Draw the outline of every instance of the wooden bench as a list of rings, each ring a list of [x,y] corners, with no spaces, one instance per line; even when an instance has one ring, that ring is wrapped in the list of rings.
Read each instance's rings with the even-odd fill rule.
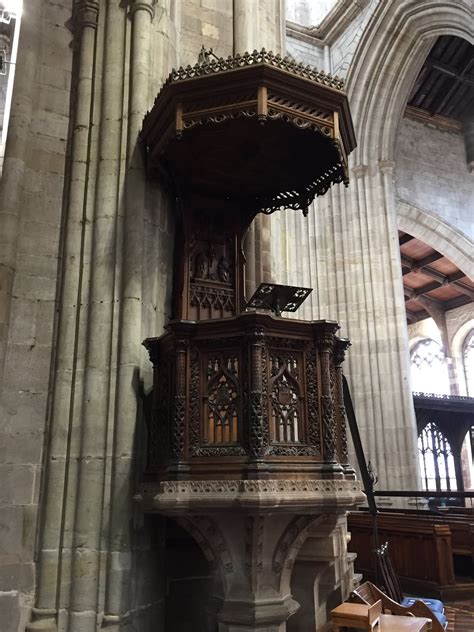
[[[442,596],[443,587],[455,585],[451,532],[448,525],[422,519],[418,516],[393,513],[380,513],[378,519],[379,543],[388,542],[394,567],[404,587],[408,590],[424,594]],[[356,570],[370,577],[375,577],[376,563],[374,554],[375,544],[373,532],[373,517],[365,512],[351,512],[348,517],[348,529],[352,535],[348,550],[357,554]]]
[[[432,523],[446,525],[449,527],[451,535],[451,544],[453,555],[461,556],[468,559],[468,572],[474,577],[474,510],[467,508],[450,508],[434,512],[427,510],[415,510],[411,509],[397,510],[386,510],[379,515],[401,515],[405,516],[404,520],[416,519],[419,524]],[[362,513],[367,514],[364,510]]]

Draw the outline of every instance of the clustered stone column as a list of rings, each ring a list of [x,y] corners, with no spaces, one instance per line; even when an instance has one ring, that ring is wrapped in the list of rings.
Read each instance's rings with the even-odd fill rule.
[[[234,54],[249,52],[263,48],[278,53],[283,53],[285,45],[285,35],[283,31],[284,17],[284,3],[280,0],[265,0],[257,2],[250,0],[233,0],[233,27],[234,43],[233,50]],[[269,216],[260,213],[252,223],[247,232],[244,243],[244,249],[246,261],[246,282],[245,287],[246,297],[248,300],[262,281],[272,282],[271,231],[271,220]]]
[[[408,489],[417,487],[416,428],[409,379],[409,362],[408,343],[394,199],[393,162],[385,161],[370,167],[362,165],[352,166],[350,186],[346,189],[341,185],[333,188],[322,198],[317,199],[306,220],[298,214],[285,214],[284,235],[280,244],[274,243],[275,251],[278,246],[282,257],[274,256],[275,276],[280,282],[308,284],[314,288],[307,306],[303,306],[299,318],[335,318],[340,324],[343,335],[350,339],[352,347],[344,370],[349,382],[359,427],[367,458],[375,464],[381,489]]]
[[[145,189],[144,163],[137,149],[138,132],[148,105],[149,60],[154,0],[130,3],[130,24],[126,7],[114,1],[81,0],[75,4],[73,24],[77,63],[73,131],[62,260],[62,281],[49,442],[45,462],[36,603],[28,630],[83,632],[96,631],[98,619],[109,630],[119,629],[132,616],[134,607],[131,530],[133,473],[137,410],[136,378],[140,363],[142,305],[141,301]],[[130,69],[126,63],[127,30],[131,30]],[[124,102],[129,94],[129,111],[124,116]]]
[[[108,582],[105,600],[105,613],[102,626],[114,632],[120,630],[130,615],[133,604],[132,598],[133,572],[132,548],[130,522],[132,518],[133,468],[134,464],[137,410],[137,384],[140,365],[142,306],[144,221],[146,189],[143,159],[138,146],[138,137],[143,118],[149,106],[150,52],[152,37],[152,23],[155,13],[155,0],[131,0],[128,5],[131,22],[126,161],[123,185],[124,189],[123,230],[118,236],[120,283],[117,290],[120,304],[118,338],[117,342],[116,405],[114,412],[113,438],[114,464],[111,475],[109,555],[108,560]]]

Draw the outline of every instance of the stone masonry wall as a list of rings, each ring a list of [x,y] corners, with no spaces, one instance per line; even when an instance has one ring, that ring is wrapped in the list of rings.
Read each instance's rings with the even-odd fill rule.
[[[71,15],[71,2],[66,0],[30,1],[24,2],[24,14],[20,39],[20,54],[12,105],[11,138],[17,149],[13,168],[18,176],[23,168],[17,203],[19,208],[16,266],[11,303],[11,324],[7,346],[3,390],[0,405],[0,626],[1,632],[16,632],[24,627],[24,620],[33,599],[35,583],[34,552],[40,486],[43,443],[45,439],[45,421],[49,397],[50,360],[54,346],[53,327],[54,323],[63,190],[69,120],[72,53],[70,45],[72,36],[66,25]],[[26,85],[28,78],[21,70],[26,61],[33,76],[33,84]],[[20,136],[27,137],[27,145],[22,158],[18,148]],[[25,98],[29,101],[32,119],[28,119]]]
[[[187,0],[182,3],[181,16],[181,36],[179,52],[179,65],[193,65],[197,63],[199,52],[202,45],[207,49],[212,48],[216,55],[226,57],[232,54],[233,41],[232,36],[232,23],[233,5],[232,0]]]
[[[319,69],[324,69],[325,62],[324,59],[324,48],[304,40],[288,37],[287,40],[287,53],[293,56],[296,61],[311,65]]]
[[[297,39],[291,36],[287,38],[287,51],[299,62],[312,65],[341,77],[345,77],[361,37],[368,23],[380,0],[372,0],[368,3],[361,3],[360,10],[353,19],[336,39],[331,43],[325,56],[324,42],[315,38],[312,42],[310,39]],[[289,19],[297,21],[298,13],[292,12],[288,15]],[[300,22],[302,26],[315,26],[315,24],[308,24]]]
[[[348,27],[331,46],[331,72],[336,75],[342,77],[346,76],[351,62],[354,56],[358,44],[364,32],[373,13],[381,0],[371,0],[348,26]]]
[[[474,238],[474,176],[468,172],[463,138],[462,134],[438,129],[407,118],[403,118],[398,129],[398,136],[395,148],[396,174],[396,191],[399,198],[421,208],[433,212],[471,238]]]

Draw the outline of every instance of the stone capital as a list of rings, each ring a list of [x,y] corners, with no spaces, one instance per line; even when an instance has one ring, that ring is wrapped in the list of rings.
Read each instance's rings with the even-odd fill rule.
[[[155,13],[154,6],[157,0],[130,0],[129,5],[129,13],[133,20],[134,15],[139,11],[145,11],[149,13],[151,20],[153,20]]]
[[[383,161],[379,161],[379,167],[380,171],[384,174],[392,174],[396,164],[394,161],[390,160],[381,160]]]
[[[368,172],[368,165],[360,164],[362,165],[357,165],[352,168],[352,173],[355,178],[363,178]]]
[[[99,8],[99,2],[96,0],[79,0],[75,6],[73,19],[75,28],[79,31],[86,27],[97,29]]]

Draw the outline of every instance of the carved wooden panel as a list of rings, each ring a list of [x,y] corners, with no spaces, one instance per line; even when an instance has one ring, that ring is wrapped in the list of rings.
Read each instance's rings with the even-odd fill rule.
[[[238,441],[239,425],[239,420],[241,416],[241,402],[239,381],[240,377],[240,359],[237,351],[232,353],[208,354],[205,362],[207,386],[204,399],[203,432],[204,442],[211,445],[234,444]]]
[[[214,226],[212,221],[207,217],[199,215],[199,222],[203,226],[193,228],[184,251],[188,269],[184,274],[184,293],[182,301],[185,318],[192,320],[205,320],[216,319],[235,315],[237,310],[236,275],[236,238],[230,229],[219,229]],[[178,258],[183,256],[177,251]]]
[[[211,341],[209,346],[218,347],[209,352],[196,348],[191,351],[190,392],[191,453],[195,456],[234,456],[246,454],[242,446],[242,427],[241,356],[240,349],[221,349],[223,341],[215,341],[213,346]]]
[[[269,382],[269,433],[270,443],[267,454],[278,456],[316,456],[321,452],[320,426],[318,409],[316,360],[313,346],[308,346],[305,341],[286,338],[270,337],[268,341],[269,364],[268,368]],[[308,370],[311,381],[308,380]]]
[[[283,352],[272,350],[270,356],[270,439],[272,443],[300,443],[305,441],[303,401],[301,381],[302,377],[302,354]]]
[[[146,341],[154,366],[155,404],[150,425],[150,455],[148,471],[171,477],[228,476],[256,477],[274,475],[288,470],[288,463],[292,463],[298,472],[298,458],[304,457],[303,475],[323,461],[335,463],[344,459],[347,450],[340,387],[340,371],[343,358],[338,348],[348,346],[334,336],[337,325],[331,322],[303,323],[250,312],[236,318],[211,320],[198,322],[182,321],[169,323],[169,333],[161,338]]]

